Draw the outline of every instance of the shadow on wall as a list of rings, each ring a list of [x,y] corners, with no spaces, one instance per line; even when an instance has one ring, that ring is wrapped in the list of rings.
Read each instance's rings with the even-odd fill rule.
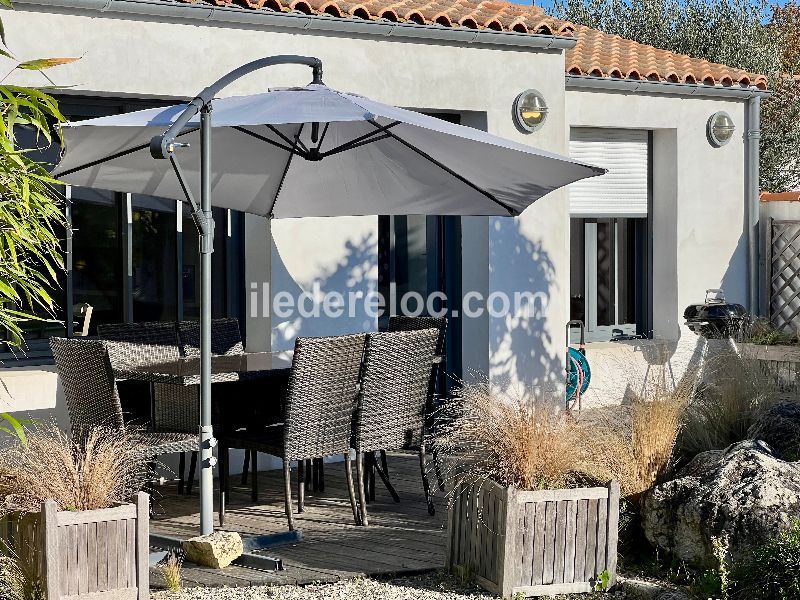
[[[334,269],[320,272],[315,279],[320,296],[332,291],[343,295],[345,303],[342,315],[337,317],[326,316],[320,304],[318,314],[312,308],[313,283],[307,286],[299,284],[289,272],[282,258],[280,249],[272,241],[272,299],[273,349],[278,351],[293,349],[295,337],[324,336],[338,335],[363,331],[376,331],[377,319],[368,315],[365,309],[364,299],[368,294],[376,292],[378,287],[377,276],[377,237],[374,232],[369,232],[356,241],[347,240],[342,251],[343,258]],[[296,305],[289,317],[281,317],[275,314],[275,296],[281,292],[287,292],[295,299]],[[353,311],[347,297],[351,294],[360,294]],[[299,303],[303,299],[302,312]]]
[[[490,289],[510,293],[511,310],[507,316],[490,316],[490,366],[493,382],[506,391],[511,385],[524,387],[526,394],[556,393],[563,388],[564,372],[563,359],[558,352],[563,345],[558,339],[554,341],[547,329],[545,317],[556,275],[555,265],[539,241],[529,239],[522,231],[518,219],[494,218],[490,223],[489,261]],[[521,301],[518,312],[514,313],[515,295],[534,294],[533,302]],[[496,307],[500,307],[500,301],[487,300]]]

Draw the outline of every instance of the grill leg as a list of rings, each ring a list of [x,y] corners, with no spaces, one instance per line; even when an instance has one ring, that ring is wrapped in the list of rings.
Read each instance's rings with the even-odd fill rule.
[[[356,478],[358,485],[358,499],[360,510],[360,520],[362,525],[367,526],[368,524],[368,519],[366,505],[366,496],[364,487],[366,474],[364,470],[364,460],[365,454],[361,452],[357,452],[356,457]]]
[[[325,492],[324,473],[324,459],[320,458],[318,463],[319,479],[319,492]]]
[[[356,525],[360,525],[360,517],[356,500],[355,495],[353,478],[351,457],[349,452],[344,454],[346,476],[349,499],[350,501],[354,519]]]
[[[290,531],[294,531],[294,521],[292,511],[291,486],[291,470],[290,461],[284,458],[283,462],[284,474],[285,509],[288,522],[288,527]]]
[[[197,464],[198,452],[194,451],[196,452],[192,452],[187,482],[186,487],[186,495],[191,495],[194,482],[195,475]]]
[[[303,513],[304,511],[305,489],[307,481],[306,472],[306,462],[303,458],[298,461],[298,513]]]
[[[179,456],[179,465],[178,469],[179,473],[178,490],[178,494],[181,495],[184,493],[184,489],[186,465],[186,453],[182,452]]]

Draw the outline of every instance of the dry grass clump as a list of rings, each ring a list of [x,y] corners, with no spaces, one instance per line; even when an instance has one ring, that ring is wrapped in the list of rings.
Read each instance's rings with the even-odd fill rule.
[[[580,431],[574,420],[565,413],[557,411],[552,404],[544,401],[527,402],[522,395],[493,388],[487,380],[472,384],[464,384],[460,397],[448,401],[437,414],[438,428],[433,444],[441,454],[452,458],[452,476],[477,482],[490,478],[499,484],[525,490],[570,487],[577,484],[576,466],[579,460]]]
[[[158,563],[157,568],[164,580],[166,588],[172,592],[179,592],[182,587],[182,567],[184,555],[182,550],[174,549],[170,549],[164,559]]]
[[[661,385],[645,388],[643,397],[635,398],[630,406],[620,408],[599,420],[581,422],[583,432],[582,455],[579,470],[600,483],[614,478],[620,482],[623,495],[636,502],[641,494],[666,478],[674,464],[673,453],[680,430],[684,413],[691,397],[693,386],[690,381],[671,389]]]
[[[775,377],[767,372],[757,361],[747,359],[732,351],[725,351],[707,361],[703,380],[686,411],[677,450],[683,460],[687,460],[704,451],[724,449],[732,444],[748,438],[748,432],[764,409],[779,399],[780,393]]]
[[[82,445],[75,443],[71,437],[53,425],[38,426],[28,434],[27,443],[20,442],[3,450],[0,454],[0,514],[38,512],[44,500],[53,499],[61,510],[89,510],[110,507],[118,503],[127,502],[146,483],[149,474],[147,461],[141,452],[134,433],[107,428],[94,428],[87,435]]]

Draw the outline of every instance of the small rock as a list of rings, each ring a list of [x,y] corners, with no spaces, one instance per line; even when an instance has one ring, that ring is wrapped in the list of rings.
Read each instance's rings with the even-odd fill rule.
[[[211,534],[192,538],[183,542],[182,546],[186,553],[186,559],[199,565],[220,569],[227,567],[244,552],[243,542],[239,534],[235,532],[216,531]]]
[[[626,598],[633,600],[689,600],[689,596],[683,592],[671,586],[667,586],[666,584],[643,580],[619,577],[619,582]]]

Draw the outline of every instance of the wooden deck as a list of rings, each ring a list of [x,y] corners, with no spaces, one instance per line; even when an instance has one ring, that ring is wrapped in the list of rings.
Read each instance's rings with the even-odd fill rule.
[[[422,491],[418,457],[410,455],[396,454],[389,457],[390,477],[402,501],[396,504],[380,481],[376,480],[376,501],[368,503],[369,527],[354,526],[345,481],[343,463],[325,465],[325,493],[306,493],[306,512],[295,516],[296,527],[302,532],[303,539],[296,543],[270,549],[261,553],[282,559],[285,571],[269,572],[236,566],[221,570],[203,569],[187,563],[183,569],[184,585],[231,586],[302,584],[334,581],[355,576],[417,572],[440,568],[444,566],[446,500],[440,497],[436,503],[437,513],[432,517],[428,514]],[[259,472],[260,504],[252,505],[248,487],[241,486],[240,475],[231,478],[231,497],[228,502],[225,529],[247,534],[281,533],[288,530],[283,505],[282,471]],[[151,522],[151,532],[185,539],[198,534],[199,498],[195,488],[191,497],[178,496],[174,488],[167,487],[156,505],[157,516]],[[160,577],[153,571],[150,585],[159,587]],[[296,483],[293,481],[294,505],[296,510]]]

